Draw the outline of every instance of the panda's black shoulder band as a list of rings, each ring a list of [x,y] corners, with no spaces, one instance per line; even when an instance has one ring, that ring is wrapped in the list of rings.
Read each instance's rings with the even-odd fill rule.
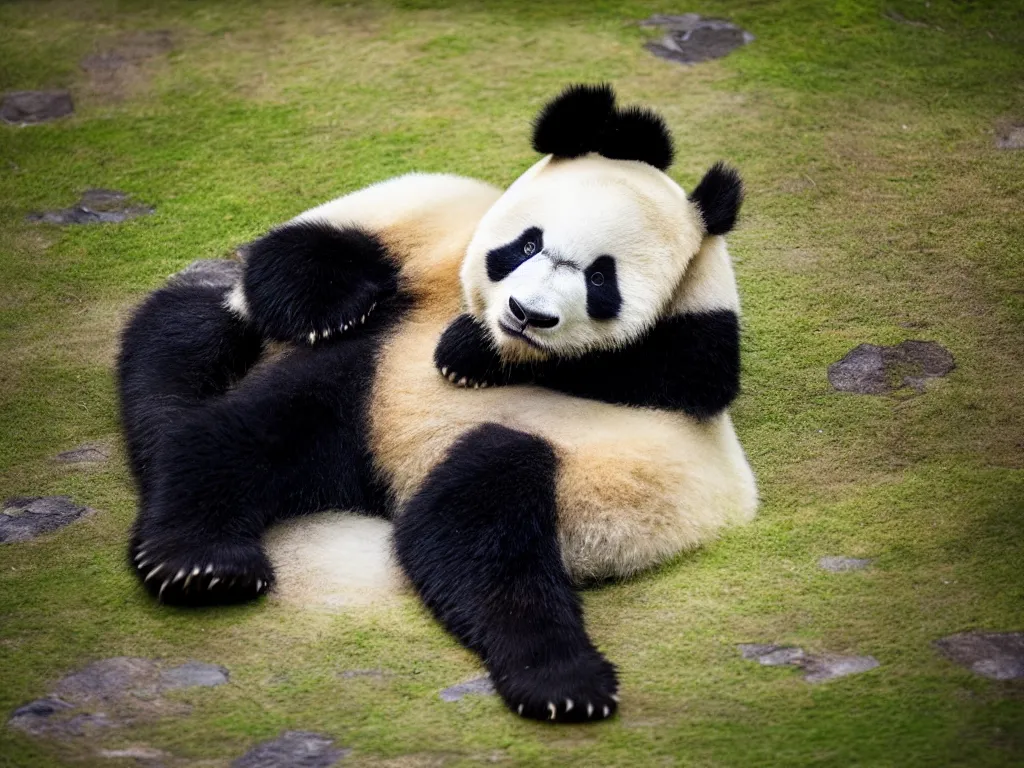
[[[664,171],[672,165],[674,151],[671,136],[663,120],[655,113],[645,108],[635,107],[620,109],[616,107],[614,92],[608,84],[594,85],[572,85],[545,106],[535,120],[533,146],[539,152],[566,158],[576,158],[592,152],[612,159],[633,160],[647,163]]]

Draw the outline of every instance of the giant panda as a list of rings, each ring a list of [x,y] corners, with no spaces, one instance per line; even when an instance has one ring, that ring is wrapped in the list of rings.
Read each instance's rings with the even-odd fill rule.
[[[726,411],[739,388],[739,300],[724,236],[735,224],[742,196],[738,174],[715,164],[689,196],[665,173],[672,160],[672,140],[661,118],[643,108],[620,109],[609,86],[572,86],[548,104],[535,121],[533,146],[544,156],[505,191],[480,181],[445,174],[411,174],[373,185],[305,212],[247,247],[244,274],[233,288],[173,283],[151,294],[124,331],[118,369],[122,419],[141,504],[130,542],[131,564],[150,594],[166,603],[192,605],[254,599],[273,588],[275,576],[261,542],[268,524],[325,509],[357,510],[394,519],[394,556],[428,608],[457,639],[480,655],[507,707],[524,717],[563,722],[601,720],[617,711],[617,673],[588,637],[575,587],[591,580],[630,576],[711,539],[726,525],[751,519],[757,504],[756,484]],[[290,350],[267,360],[262,352],[269,342],[286,342]]]

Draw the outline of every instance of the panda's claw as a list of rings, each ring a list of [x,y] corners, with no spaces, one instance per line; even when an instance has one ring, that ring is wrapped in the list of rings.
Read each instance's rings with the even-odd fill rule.
[[[463,377],[458,380],[457,385],[460,387],[466,387],[467,383],[467,377]]]
[[[550,713],[550,720],[555,720],[557,711],[555,704],[552,702],[548,702],[547,707]]]
[[[588,701],[587,708],[587,716],[588,718],[592,717],[594,709],[593,704],[589,702]]]
[[[158,593],[157,599],[161,601],[164,591],[171,582],[171,578],[167,578],[163,583]]]
[[[447,366],[443,366],[440,370],[442,376],[447,377],[448,373],[448,369]]]
[[[524,708],[524,704],[520,703],[517,708],[517,712],[520,716],[523,714]]]
[[[140,549],[136,555],[135,556],[134,560],[137,562],[143,558],[147,553],[145,549]]]
[[[159,573],[163,568],[166,563],[161,563],[151,570],[149,574],[145,577],[144,582],[148,582],[151,578]]]
[[[212,590],[221,580],[219,577],[215,577],[209,582],[208,587],[208,589]]]
[[[571,712],[574,707],[574,703],[571,698],[567,698],[565,702],[565,709],[566,713]]]
[[[171,581],[171,583],[176,583],[184,577],[186,573],[186,568],[181,568],[176,574]]]
[[[308,336],[308,342],[311,344],[315,344],[317,335],[315,331],[311,331]]]
[[[605,705],[602,710],[604,718],[608,718],[610,713],[610,708],[606,705]]]
[[[214,567],[212,563],[209,563],[206,567],[205,572],[204,570],[204,575],[209,575],[214,572]]]

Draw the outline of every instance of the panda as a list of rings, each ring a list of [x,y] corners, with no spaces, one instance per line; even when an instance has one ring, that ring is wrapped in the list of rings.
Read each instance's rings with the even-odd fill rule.
[[[222,604],[258,598],[276,582],[262,539],[272,522],[333,508],[392,518],[396,561],[428,608],[457,639],[480,656],[506,706],[523,717],[560,722],[601,721],[617,710],[617,672],[587,635],[576,586],[596,580],[629,576],[712,539],[724,526],[750,520],[757,507],[756,483],[726,410],[739,390],[739,299],[724,236],[734,226],[743,195],[739,176],[725,165],[713,165],[689,196],[665,173],[673,158],[672,140],[662,120],[646,108],[619,108],[610,86],[571,86],[544,107],[534,124],[533,145],[544,156],[505,191],[479,181],[446,174],[413,174],[386,181],[309,210],[246,247],[243,277],[232,287],[171,283],[146,298],[124,331],[117,372],[128,456],[141,501],[128,556],[145,589],[165,604]],[[282,341],[288,351],[267,358],[264,349]]]

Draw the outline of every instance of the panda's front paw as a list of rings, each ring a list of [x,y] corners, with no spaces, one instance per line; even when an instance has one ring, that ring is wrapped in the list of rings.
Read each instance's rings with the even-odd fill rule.
[[[239,603],[257,599],[268,591],[275,581],[271,564],[258,543],[227,542],[217,543],[201,539],[138,534],[133,539],[129,552],[131,566],[147,591],[161,602],[173,605],[195,606]]]
[[[338,228],[323,222],[298,222],[279,227],[248,246],[245,271],[242,287],[245,308],[251,320],[265,337],[275,340],[309,345],[331,339],[360,328],[370,321],[379,302],[397,291],[397,267],[382,243],[371,234],[355,228]]]
[[[596,650],[589,649],[574,657],[540,664],[511,664],[492,671],[497,690],[510,710],[525,718],[558,723],[596,722],[610,718],[616,713],[618,705],[616,668]]]
[[[434,362],[440,374],[458,387],[483,388],[507,383],[507,372],[486,330],[478,321],[468,314],[464,314],[455,319],[443,333],[435,349]]]

